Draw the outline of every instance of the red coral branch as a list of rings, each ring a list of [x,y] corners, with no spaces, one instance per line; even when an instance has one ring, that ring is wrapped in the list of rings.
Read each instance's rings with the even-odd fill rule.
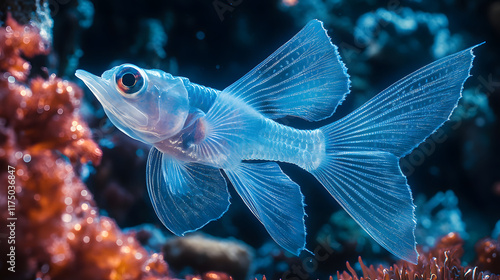
[[[48,45],[39,35],[36,27],[18,25],[9,14],[6,22],[7,26],[0,29],[0,180],[3,184],[9,180],[8,166],[15,166],[15,200],[7,197],[7,191],[0,192],[0,209],[7,209],[8,199],[15,202],[14,216],[18,219],[15,223],[15,272],[4,270],[0,271],[0,278],[32,279],[36,277],[42,279],[167,279],[168,267],[161,255],[148,253],[131,234],[124,234],[112,219],[100,216],[90,192],[75,172],[73,164],[91,162],[99,165],[102,152],[92,139],[89,127],[78,112],[83,91],[75,84],[52,75],[46,80],[40,78],[28,79],[31,65],[21,56],[29,58],[38,55],[48,55]],[[6,252],[11,249],[6,242],[0,242],[0,251]],[[4,222],[8,217],[7,211],[0,211]]]
[[[31,65],[21,57],[21,54],[28,58],[31,58],[37,55],[45,55],[49,53],[49,46],[48,42],[45,42],[39,34],[39,30],[35,27],[30,25],[21,25],[16,22],[9,13],[5,22],[6,27],[0,29],[0,70],[3,72],[8,72],[15,78],[20,81],[25,81],[29,72]]]

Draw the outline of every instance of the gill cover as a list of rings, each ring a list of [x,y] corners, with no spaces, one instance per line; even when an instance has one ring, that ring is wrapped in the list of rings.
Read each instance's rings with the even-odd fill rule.
[[[189,105],[188,94],[180,78],[175,78],[171,75],[159,70],[145,70],[131,64],[124,64],[106,71],[99,77],[83,70],[77,70],[75,75],[87,85],[102,105],[108,117],[116,127],[134,139],[150,144],[166,139],[178,133],[183,127],[189,111]]]

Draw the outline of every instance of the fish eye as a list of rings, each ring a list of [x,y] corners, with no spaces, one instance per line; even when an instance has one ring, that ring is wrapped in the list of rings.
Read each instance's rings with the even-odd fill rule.
[[[124,66],[115,76],[115,81],[117,88],[122,95],[126,97],[133,97],[137,95],[144,87],[145,83],[144,78],[140,70],[135,67],[129,66]]]

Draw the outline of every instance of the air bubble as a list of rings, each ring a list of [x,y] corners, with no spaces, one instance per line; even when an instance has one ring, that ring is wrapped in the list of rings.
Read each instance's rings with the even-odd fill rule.
[[[66,213],[62,215],[62,221],[67,223],[71,222],[72,218],[73,217],[69,214]]]
[[[72,198],[71,197],[67,197],[64,199],[64,203],[67,205],[71,205],[72,203]]]
[[[27,163],[29,163],[31,160],[31,155],[29,154],[25,154],[23,157],[23,161]]]

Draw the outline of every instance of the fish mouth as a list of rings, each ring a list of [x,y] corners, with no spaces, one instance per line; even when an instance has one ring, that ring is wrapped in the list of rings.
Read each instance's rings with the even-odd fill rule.
[[[108,80],[92,74],[84,70],[79,69],[75,71],[75,76],[82,80],[91,91],[101,104],[103,108],[113,114],[114,117],[129,126],[141,127],[145,127],[148,122],[147,116],[125,100],[110,83],[110,81]]]

